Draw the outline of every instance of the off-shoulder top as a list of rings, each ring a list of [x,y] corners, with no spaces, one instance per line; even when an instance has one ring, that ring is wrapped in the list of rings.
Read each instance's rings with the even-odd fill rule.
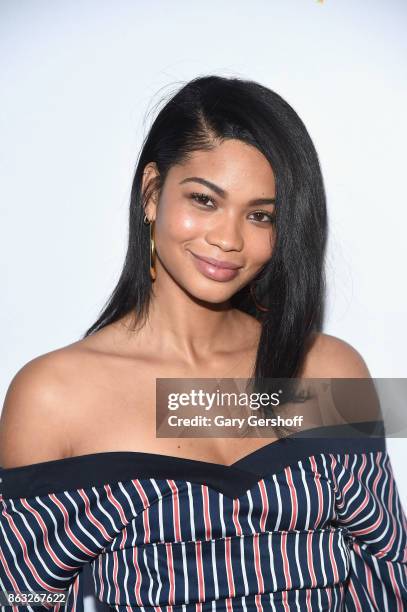
[[[0,590],[9,592],[30,591],[68,592],[68,612],[83,612],[83,567],[90,563],[97,598],[118,612],[138,610],[171,612],[220,611],[312,611],[316,610],[407,611],[407,523],[393,475],[381,421],[357,424],[357,434],[350,436],[346,425],[337,425],[294,434],[268,444],[228,466],[209,462],[134,451],[102,452],[0,470]],[[41,606],[1,607],[2,610],[64,609],[62,605],[45,603]]]

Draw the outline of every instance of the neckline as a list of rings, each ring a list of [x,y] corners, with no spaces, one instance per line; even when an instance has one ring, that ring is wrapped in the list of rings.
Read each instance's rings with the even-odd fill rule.
[[[228,470],[238,469],[242,465],[249,464],[258,458],[262,452],[272,447],[277,447],[291,440],[298,438],[338,437],[338,432],[349,432],[345,437],[354,437],[349,434],[358,431],[360,435],[371,437],[370,432],[379,426],[379,436],[384,435],[382,428],[383,421],[365,421],[348,424],[349,423],[330,425],[326,425],[295,432],[266,444],[243,456],[230,464],[221,463],[160,453],[128,450],[112,450],[100,451],[63,458],[43,461],[10,468],[4,468],[0,465],[0,474],[7,475],[19,474],[23,472],[51,468],[61,468],[72,463],[102,458],[139,458],[145,460],[150,460],[166,461],[174,463]]]
[[[103,451],[10,468],[0,468],[0,498],[11,499],[29,498],[67,491],[76,492],[80,489],[106,486],[121,482],[160,480],[167,481],[171,479],[180,483],[202,484],[232,499],[237,499],[262,479],[266,479],[303,459],[323,453],[363,453],[386,450],[383,420],[317,427],[303,432],[295,432],[252,451],[229,465],[183,457],[138,451]]]
[[[28,470],[46,469],[50,467],[54,467],[58,468],[73,463],[101,458],[139,458],[145,460],[152,459],[160,461],[170,461],[176,463],[186,463],[193,465],[209,466],[213,468],[219,468],[228,469],[237,468],[239,464],[249,459],[273,445],[277,445],[287,439],[295,436],[295,434],[291,434],[283,438],[278,439],[254,450],[230,464],[226,464],[193,458],[183,457],[161,453],[127,450],[113,450],[99,451],[92,453],[87,453],[70,457],[50,460],[9,468],[2,468],[0,465],[0,473],[7,475],[22,472]]]

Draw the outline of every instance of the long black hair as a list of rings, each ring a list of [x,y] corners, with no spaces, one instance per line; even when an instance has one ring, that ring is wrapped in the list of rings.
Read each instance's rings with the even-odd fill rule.
[[[97,320],[85,333],[84,338],[132,311],[140,321],[147,315],[151,296],[151,282],[149,274],[149,227],[143,223],[146,194],[141,192],[143,171],[148,162],[156,162],[159,175],[154,188],[161,189],[171,167],[184,161],[192,151],[212,149],[225,139],[238,139],[257,148],[271,164],[276,184],[276,239],[272,256],[254,280],[255,300],[268,311],[258,310],[247,285],[231,298],[232,306],[256,317],[263,324],[253,375],[255,379],[297,376],[313,333],[321,329],[324,308],[325,278],[324,262],[327,226],[326,201],[322,175],[316,150],[304,124],[292,107],[277,93],[254,81],[210,75],[193,79],[179,89],[158,113],[144,141],[138,160],[131,191],[129,221],[128,247],[123,269],[116,286]]]

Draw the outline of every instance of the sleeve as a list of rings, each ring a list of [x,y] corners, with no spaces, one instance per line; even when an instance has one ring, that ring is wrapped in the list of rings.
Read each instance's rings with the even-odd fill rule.
[[[345,609],[354,612],[376,611],[401,612],[407,609],[407,520],[402,506],[385,442],[382,449],[368,452],[352,452],[331,456],[335,496],[335,511],[337,522],[341,525],[346,526],[351,536],[351,561],[345,597]]]
[[[122,531],[128,520],[117,499],[121,489],[105,485],[86,489],[78,489],[28,498],[5,498],[0,495],[0,591],[13,592],[48,592],[57,593],[67,591],[67,606],[63,603],[39,603],[15,606],[0,604],[0,612],[12,612],[32,611],[40,609],[65,610],[72,612],[83,612],[83,569],[86,564],[93,561]]]

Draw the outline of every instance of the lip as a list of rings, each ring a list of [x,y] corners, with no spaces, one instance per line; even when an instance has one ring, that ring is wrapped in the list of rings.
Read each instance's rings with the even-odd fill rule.
[[[212,258],[202,257],[197,255],[191,251],[189,251],[193,257],[194,263],[199,272],[208,278],[223,282],[229,281],[235,278],[238,274],[238,270],[241,266],[234,264],[217,260]]]
[[[233,270],[238,269],[243,266],[240,266],[231,262],[229,262],[223,261],[208,257],[200,256],[190,251],[194,257],[195,257],[204,261],[210,264],[219,268],[225,269],[229,269]]]

